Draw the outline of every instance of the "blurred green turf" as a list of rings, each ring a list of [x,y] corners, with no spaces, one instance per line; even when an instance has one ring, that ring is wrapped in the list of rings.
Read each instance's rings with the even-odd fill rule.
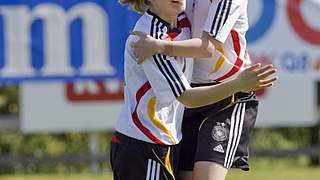
[[[277,168],[272,167],[267,169],[256,169],[249,172],[243,172],[240,170],[234,170],[230,171],[226,180],[320,180],[320,167],[314,168],[306,168],[308,167],[300,168],[283,168],[285,167]],[[74,174],[68,175],[64,174],[56,175],[18,175],[0,176],[0,180],[112,180],[111,173],[104,173],[103,175],[99,175],[95,176],[87,174]]]
[[[0,180],[112,180],[112,176],[111,173],[105,173],[107,174],[99,175],[81,174],[72,174],[68,175],[66,174],[52,175],[54,174],[46,175],[16,175],[0,176]]]
[[[252,170],[248,172],[243,172],[240,170],[232,170],[228,175],[226,180],[320,180],[320,167],[316,168],[310,168],[304,167],[306,168],[269,168],[264,170],[262,169],[258,169]]]

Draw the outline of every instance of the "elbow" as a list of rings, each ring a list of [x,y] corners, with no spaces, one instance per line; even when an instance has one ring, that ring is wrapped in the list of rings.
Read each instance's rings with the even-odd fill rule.
[[[200,106],[196,104],[196,102],[189,98],[183,95],[182,95],[176,99],[178,100],[178,101],[183,104],[186,108],[191,108],[189,109],[198,107]]]
[[[207,58],[212,57],[215,51],[215,45],[207,39],[203,39],[202,38],[203,42],[201,50],[202,48],[202,54],[203,58]]]
[[[214,46],[210,45],[208,46],[204,49],[203,54],[204,58],[209,58],[213,56],[215,50]]]
[[[198,107],[194,105],[195,104],[189,103],[182,103],[185,107],[190,109],[194,108]]]
[[[208,57],[212,57],[216,49],[223,49],[224,45],[224,44],[212,37],[206,32],[204,32],[201,38],[201,39],[203,43],[202,42],[203,50],[204,50],[203,55],[207,57],[208,59]]]
[[[198,103],[192,102],[188,102],[190,103],[185,103],[184,105],[185,107],[190,109],[195,108],[202,107],[203,105]]]

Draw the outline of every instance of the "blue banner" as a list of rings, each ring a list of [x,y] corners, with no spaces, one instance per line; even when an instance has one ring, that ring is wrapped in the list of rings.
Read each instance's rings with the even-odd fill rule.
[[[123,79],[123,54],[125,42],[129,32],[133,27],[139,15],[120,5],[117,0],[0,0],[0,83],[13,83],[34,80],[38,81],[57,80],[100,79]]]

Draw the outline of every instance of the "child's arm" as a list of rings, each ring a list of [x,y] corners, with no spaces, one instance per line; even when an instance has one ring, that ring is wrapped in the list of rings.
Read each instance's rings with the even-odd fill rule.
[[[192,108],[208,105],[219,101],[230,96],[235,93],[241,91],[250,91],[267,88],[272,86],[273,82],[277,80],[277,77],[270,77],[275,74],[276,70],[271,64],[263,67],[259,64],[256,64],[247,68],[238,75],[235,79],[216,85],[204,87],[199,87],[191,88],[181,69],[177,64],[177,61],[169,60],[173,57],[167,57],[164,55],[155,55],[144,62],[141,66],[152,87],[154,92],[158,98],[158,100],[165,104],[171,102],[176,99],[187,107]],[[127,52],[133,52],[131,50]]]
[[[255,65],[251,66],[244,71],[240,73],[238,77],[230,81],[222,83],[217,85],[211,86],[199,87],[187,89],[182,95],[178,97],[178,100],[187,107],[192,108],[211,104],[219,101],[229,96],[230,96],[236,92],[243,91],[252,91],[267,88],[272,86],[273,82],[277,80],[277,77],[269,77],[277,71],[272,65],[268,65],[261,68],[259,63]]]
[[[205,31],[201,38],[195,38],[187,40],[179,41],[175,41],[159,40],[140,32],[133,32],[132,34],[137,36],[140,38],[137,42],[130,44],[134,50],[136,56],[139,60],[141,62],[155,54],[164,54],[170,56],[185,57],[204,58],[211,57],[216,49],[222,46],[222,43],[221,43],[210,36]]]
[[[155,54],[164,54],[170,56],[185,57],[204,58],[211,57],[216,49],[221,49],[221,48],[225,42],[236,22],[245,8],[245,0],[233,0],[235,1],[230,1],[228,5],[225,4],[224,7],[227,8],[225,11],[219,11],[219,5],[226,2],[221,1],[218,3],[211,3],[210,7],[203,29],[202,37],[181,41],[168,41],[155,39],[150,36],[144,34],[140,32],[133,32],[132,34],[136,35],[141,38],[138,42],[131,44],[137,58],[138,58],[140,63]],[[224,21],[222,21],[222,13]]]

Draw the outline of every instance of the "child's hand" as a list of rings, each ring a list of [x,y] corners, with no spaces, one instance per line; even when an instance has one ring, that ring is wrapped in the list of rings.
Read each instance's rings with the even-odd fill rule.
[[[157,39],[154,38],[142,32],[136,31],[132,32],[131,35],[139,36],[139,40],[136,42],[131,44],[131,46],[133,49],[135,57],[138,59],[138,64],[140,64],[144,62],[147,59],[158,53]]]
[[[250,66],[245,70],[235,79],[236,85],[236,87],[241,91],[252,91],[262,89],[264,89],[272,86],[274,81],[275,81],[279,78],[275,77],[270,77],[270,76],[275,74],[277,70],[272,66],[274,65],[268,65],[261,67],[261,64],[257,64]]]

